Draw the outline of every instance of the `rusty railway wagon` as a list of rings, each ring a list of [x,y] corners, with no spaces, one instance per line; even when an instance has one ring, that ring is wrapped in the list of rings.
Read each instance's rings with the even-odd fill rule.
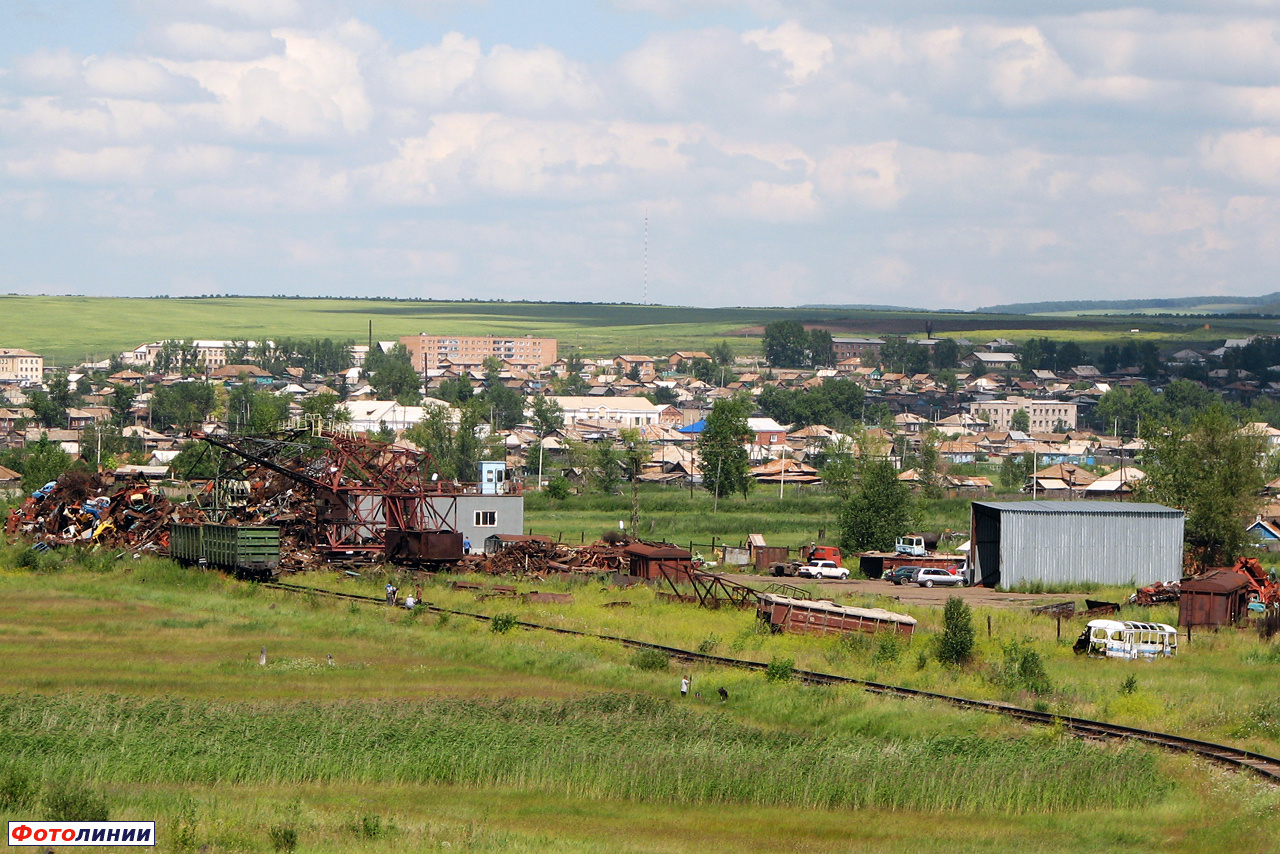
[[[893,632],[903,637],[911,637],[917,621],[913,617],[876,608],[860,608],[838,605],[830,601],[798,599],[775,594],[761,593],[757,595],[757,617],[770,626],[772,631],[822,635],[837,634]]]

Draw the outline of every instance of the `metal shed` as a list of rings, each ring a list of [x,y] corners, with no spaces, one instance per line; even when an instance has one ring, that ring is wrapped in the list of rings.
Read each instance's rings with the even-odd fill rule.
[[[1179,600],[1179,625],[1183,627],[1194,626],[1221,626],[1237,622],[1247,609],[1249,600],[1248,580],[1237,572],[1222,570],[1213,570],[1200,576],[1182,582]]]
[[[1107,501],[1023,501],[1015,502],[973,502],[971,514],[971,545],[968,583],[1009,588],[1024,583],[1063,585],[1087,582],[1121,586],[1144,586],[1160,581],[1176,581],[1182,576],[1184,513],[1159,504],[1119,503]]]
[[[692,557],[690,552],[668,544],[653,544],[636,542],[626,546],[623,551],[626,556],[630,575],[652,580],[672,576],[678,578],[682,575],[686,581],[693,568]]]

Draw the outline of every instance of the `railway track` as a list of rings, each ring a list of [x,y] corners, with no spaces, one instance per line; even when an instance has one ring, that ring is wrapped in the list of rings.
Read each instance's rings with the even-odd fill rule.
[[[1142,742],[1166,749],[1198,756],[1232,768],[1252,771],[1272,782],[1280,783],[1280,759],[1220,744],[1160,732],[1033,710],[1001,703],[966,698],[807,670],[795,670],[795,677],[810,685],[852,685],[876,694],[932,701],[1003,716],[1027,723],[1062,727],[1078,737]],[[521,628],[570,636],[610,641],[628,648],[660,651],[675,659],[687,662],[764,672],[768,665],[764,663],[708,654],[621,637],[546,626],[517,620],[514,624]],[[385,606],[385,600],[378,597],[334,591],[280,582],[264,582],[261,586],[286,592],[324,596]],[[489,622],[492,618],[482,614],[445,608],[422,601],[418,606],[432,612]]]

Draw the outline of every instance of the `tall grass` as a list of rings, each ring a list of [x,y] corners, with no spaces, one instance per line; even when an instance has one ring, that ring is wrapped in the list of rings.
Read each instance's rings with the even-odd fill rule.
[[[176,699],[146,700],[118,697],[10,695],[0,701],[0,761],[46,779],[78,778],[99,786],[118,784],[238,785],[255,784],[442,784],[554,791],[585,799],[616,799],[673,804],[731,803],[799,808],[878,808],[935,812],[991,810],[1013,813],[1071,811],[1104,802],[1112,807],[1140,807],[1157,801],[1168,791],[1151,752],[1135,748],[1099,748],[1068,739],[939,738],[893,741],[852,738],[811,738],[746,726],[725,715],[692,713],[673,702],[615,693],[565,701],[491,700],[436,700],[425,702],[378,702],[223,704]]]

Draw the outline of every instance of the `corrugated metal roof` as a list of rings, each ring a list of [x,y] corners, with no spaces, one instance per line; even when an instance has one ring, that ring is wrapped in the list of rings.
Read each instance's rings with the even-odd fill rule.
[[[914,625],[918,622],[914,617],[878,608],[863,608],[839,605],[829,600],[816,600],[798,599],[777,594],[760,593],[757,598],[771,604],[781,604],[804,610],[821,611],[844,616],[852,616]]]
[[[1102,515],[1125,515],[1148,514],[1172,516],[1182,516],[1182,511],[1162,505],[1151,503],[1127,503],[1120,504],[1110,501],[1033,501],[997,502],[974,502],[974,504],[1005,512],[1046,513],[1068,513]]]

